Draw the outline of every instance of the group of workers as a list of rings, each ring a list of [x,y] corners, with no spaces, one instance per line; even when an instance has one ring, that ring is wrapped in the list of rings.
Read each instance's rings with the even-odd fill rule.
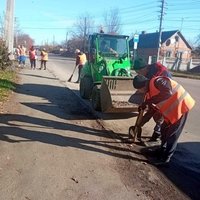
[[[19,67],[25,67],[26,57],[26,48],[22,45],[18,45],[18,47],[16,49],[15,53],[17,57],[19,63]],[[31,46],[28,52],[31,68],[32,69],[36,69],[37,52],[37,51],[34,46]],[[40,54],[41,58],[41,61],[39,70],[40,69],[42,69],[42,67],[45,71],[46,69],[46,64],[48,60],[48,53],[46,49],[44,48],[43,47]]]
[[[195,105],[195,101],[187,91],[178,83],[173,79],[170,73],[167,68],[158,62],[153,64],[148,65],[143,58],[139,58],[135,59],[133,68],[137,73],[133,80],[133,87],[137,89],[142,89],[145,93],[145,98],[144,102],[140,105],[138,109],[141,110],[147,109],[139,125],[141,128],[146,123],[153,117],[153,118],[156,123],[156,125],[150,141],[154,141],[160,138],[161,144],[159,148],[154,151],[150,151],[151,155],[156,158],[153,162],[157,165],[168,165],[169,162],[174,153],[177,146],[178,139],[183,129],[187,119],[188,113],[193,107]]]

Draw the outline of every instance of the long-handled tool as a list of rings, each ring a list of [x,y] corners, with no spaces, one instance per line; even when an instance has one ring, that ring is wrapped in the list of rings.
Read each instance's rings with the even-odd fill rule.
[[[139,125],[143,117],[144,110],[140,110],[136,120],[136,122],[134,126],[130,126],[129,129],[129,138],[132,142],[136,142],[136,139],[140,141],[141,141],[141,139],[142,129],[140,125]]]
[[[72,73],[69,79],[68,78],[68,82],[71,82],[71,80],[78,65],[76,65],[75,68],[74,68]]]
[[[141,121],[142,120],[145,109],[144,110],[142,109],[141,109],[138,114],[135,125],[130,127],[129,128],[129,138],[131,141],[132,142],[136,142],[136,139],[140,141],[141,141],[141,139],[142,129],[140,125]],[[145,95],[143,101],[144,102],[146,98],[146,97]]]

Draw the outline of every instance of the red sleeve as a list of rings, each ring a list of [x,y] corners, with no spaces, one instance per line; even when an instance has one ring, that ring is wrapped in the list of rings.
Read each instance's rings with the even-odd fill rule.
[[[77,54],[76,61],[76,67],[80,62],[80,58]]]

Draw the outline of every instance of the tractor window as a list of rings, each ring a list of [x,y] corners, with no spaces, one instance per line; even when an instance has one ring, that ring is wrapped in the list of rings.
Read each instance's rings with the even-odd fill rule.
[[[100,52],[105,53],[109,53],[110,51],[110,47],[111,49],[110,45],[110,41],[108,40],[102,40],[100,43],[100,49],[99,47],[100,51]]]
[[[127,53],[127,49],[128,51],[127,47],[127,43],[126,39],[122,38],[118,38],[120,39],[117,39],[117,43],[116,47],[117,51],[119,54],[119,55],[123,55],[123,54]]]
[[[114,53],[114,55],[118,54],[118,56],[122,56],[123,54],[127,53],[127,43],[125,38],[107,37],[101,37],[99,40],[99,51],[101,55],[102,53],[102,56],[112,56]]]

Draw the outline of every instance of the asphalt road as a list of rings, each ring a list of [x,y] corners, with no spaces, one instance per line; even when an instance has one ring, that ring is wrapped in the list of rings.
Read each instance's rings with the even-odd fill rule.
[[[174,79],[178,81],[191,95],[195,100],[196,102],[195,107],[190,111],[189,115],[188,120],[185,126],[185,131],[191,134],[193,134],[199,137],[200,135],[200,126],[199,128],[200,123],[200,119],[199,115],[200,111],[200,96],[199,92],[200,84],[200,80],[184,78],[175,77]]]

